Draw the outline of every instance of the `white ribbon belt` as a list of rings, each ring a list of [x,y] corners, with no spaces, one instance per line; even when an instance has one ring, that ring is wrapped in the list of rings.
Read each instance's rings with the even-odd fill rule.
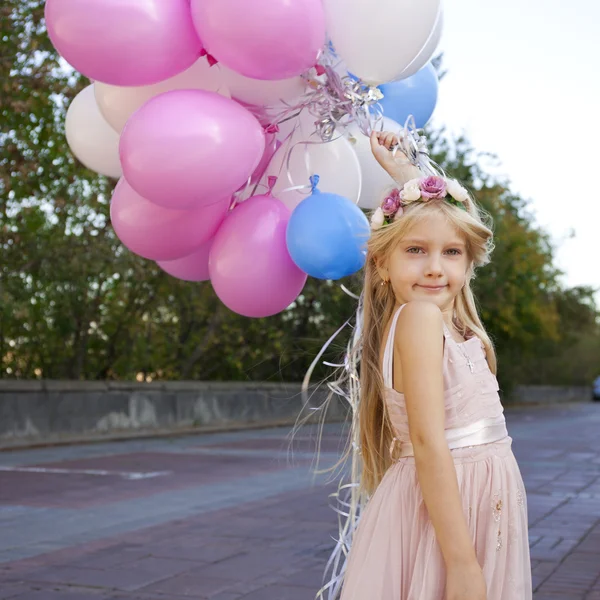
[[[472,446],[477,446],[491,443],[499,441],[508,436],[504,415],[502,414],[496,417],[482,419],[464,427],[449,429],[445,431],[445,434],[448,444],[450,450]],[[396,438],[393,438],[390,448],[390,457],[394,460],[405,457],[414,456],[414,449],[412,443],[408,442],[402,442]]]

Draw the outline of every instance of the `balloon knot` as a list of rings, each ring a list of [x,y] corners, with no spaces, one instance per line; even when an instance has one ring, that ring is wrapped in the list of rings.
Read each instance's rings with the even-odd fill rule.
[[[218,63],[218,60],[210,54],[203,48],[200,53],[201,58],[202,57],[206,57],[208,63],[210,67],[211,67]]]
[[[315,192],[319,182],[320,176],[315,174],[310,177],[311,191],[313,193]]]
[[[267,125],[264,129],[265,133],[270,134],[274,134],[279,132],[280,131],[278,125],[275,123],[274,123]]]
[[[269,176],[267,180],[268,192],[269,194],[272,193],[273,188],[274,188],[278,178],[275,176]]]
[[[315,64],[314,69],[315,67],[315,72],[317,76],[320,76],[326,73],[326,70],[324,66],[320,64]]]

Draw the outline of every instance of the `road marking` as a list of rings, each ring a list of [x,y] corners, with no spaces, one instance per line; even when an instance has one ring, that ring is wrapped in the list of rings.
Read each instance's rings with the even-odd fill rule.
[[[43,473],[50,474],[74,474],[94,476],[113,476],[120,477],[127,480],[140,480],[170,475],[172,471],[148,472],[128,472],[112,471],[92,469],[73,469],[55,468],[33,467],[16,467],[0,466],[0,471],[9,472]]]

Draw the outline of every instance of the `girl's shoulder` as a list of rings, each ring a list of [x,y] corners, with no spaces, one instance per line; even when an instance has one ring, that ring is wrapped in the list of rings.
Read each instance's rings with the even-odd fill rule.
[[[418,341],[426,343],[429,342],[435,344],[441,343],[442,339],[439,334],[444,332],[443,325],[443,318],[442,313],[438,306],[430,302],[422,301],[412,301],[403,305],[398,309],[399,313],[394,333],[394,344],[398,349],[409,348]]]
[[[437,318],[442,319],[442,313],[439,307],[434,303],[421,300],[413,300],[404,304],[399,307],[400,314],[399,319],[412,319],[416,318],[437,319]]]

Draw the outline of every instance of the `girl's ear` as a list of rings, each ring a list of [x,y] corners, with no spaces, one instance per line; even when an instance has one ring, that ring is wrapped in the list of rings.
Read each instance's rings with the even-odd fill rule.
[[[468,267],[466,272],[465,285],[470,284],[471,280],[473,279],[474,273],[474,263],[475,262],[471,261]]]
[[[383,281],[389,281],[389,273],[387,267],[387,262],[379,257],[376,256],[374,259],[375,264],[378,274]]]

